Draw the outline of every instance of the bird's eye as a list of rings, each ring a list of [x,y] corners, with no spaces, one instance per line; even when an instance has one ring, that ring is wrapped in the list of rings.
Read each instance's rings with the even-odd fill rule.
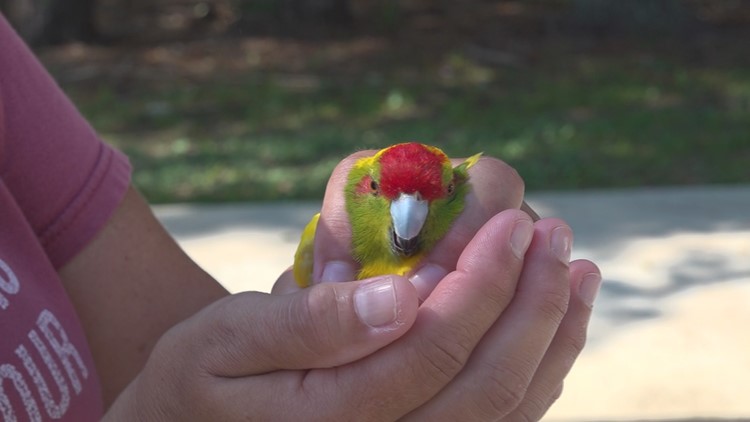
[[[374,180],[373,179],[370,183],[370,187],[373,194],[377,194],[378,192],[378,187],[379,189],[378,183]]]
[[[449,194],[453,194],[455,187],[454,183],[451,182],[447,187],[447,193]]]

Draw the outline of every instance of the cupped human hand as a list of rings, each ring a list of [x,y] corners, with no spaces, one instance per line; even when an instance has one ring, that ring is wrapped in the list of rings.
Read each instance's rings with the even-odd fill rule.
[[[322,282],[304,290],[294,289],[290,271],[281,276],[272,295],[250,292],[222,299],[170,330],[157,344],[143,371],[111,407],[108,420],[474,420],[534,420],[540,418],[560,393],[563,380],[583,346],[592,302],[600,280],[598,268],[588,260],[569,263],[572,230],[561,220],[545,219],[535,222],[519,208],[523,188],[514,172],[498,161],[482,159],[472,170],[473,193],[468,197],[466,210],[425,262],[439,267],[426,276],[428,283],[395,275],[340,283]],[[346,225],[332,214],[325,219],[328,202],[322,210],[332,241],[346,249]],[[345,254],[333,254],[326,262],[345,263],[334,274],[348,265]],[[489,189],[507,194],[488,194]]]
[[[389,276],[347,283],[322,283],[295,293],[276,295],[249,292],[222,299],[170,330],[158,343],[143,371],[110,409],[109,420],[398,420],[491,420],[518,415],[534,419],[540,417],[558,393],[563,378],[583,344],[585,322],[590,308],[579,294],[569,301],[569,288],[580,289],[584,273],[598,274],[591,263],[566,264],[568,227],[558,220],[543,220],[533,225],[529,217],[518,210],[506,210],[489,220],[472,239],[458,259],[457,269],[448,274],[419,307],[416,289],[403,277]]]
[[[456,276],[446,277],[456,266],[462,253],[466,253],[466,259],[478,259],[465,250],[469,242],[491,245],[477,237],[481,226],[504,210],[520,208],[535,221],[533,238],[517,280],[504,279],[506,302],[497,305],[494,322],[470,354],[460,372],[440,393],[411,414],[435,420],[461,420],[472,414],[472,420],[493,420],[503,415],[531,420],[541,417],[561,393],[564,379],[584,345],[592,306],[601,282],[601,275],[595,264],[586,260],[568,262],[572,245],[572,231],[562,220],[546,219],[541,221],[523,200],[524,184],[516,172],[502,161],[485,156],[470,170],[472,187],[464,212],[456,221],[446,236],[409,278],[424,301],[440,282],[443,286],[438,290],[457,298],[465,293],[463,285],[451,282]],[[374,151],[363,151],[349,157],[336,168],[329,182],[318,228],[314,281],[346,281],[354,277],[357,267],[350,254],[351,233],[344,205],[343,189],[349,169],[357,159],[374,154]],[[298,290],[291,276],[281,278],[274,288],[276,294]],[[419,314],[427,313],[430,306],[441,306],[434,299],[426,302]],[[499,261],[497,257],[487,256],[485,262],[489,269]],[[498,275],[511,267],[500,265]],[[477,307],[487,301],[490,297],[477,300]],[[462,347],[471,348],[472,343],[465,343]],[[464,160],[455,158],[454,165]]]

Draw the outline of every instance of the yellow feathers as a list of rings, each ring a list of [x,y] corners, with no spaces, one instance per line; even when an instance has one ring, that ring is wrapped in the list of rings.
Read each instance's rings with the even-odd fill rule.
[[[364,279],[381,275],[388,274],[404,275],[410,272],[419,262],[422,258],[422,255],[416,256],[417,255],[403,259],[397,263],[389,260],[382,260],[378,259],[368,262],[363,263],[361,268],[357,276],[358,279]]]
[[[320,215],[321,214],[317,212],[303,230],[299,244],[294,257],[293,273],[295,280],[300,287],[308,287],[311,283],[312,274],[314,262],[314,254],[313,256],[315,234]]]
[[[467,169],[471,168],[471,167],[477,163],[483,154],[482,152],[475,154],[466,159],[461,165],[465,164]]]

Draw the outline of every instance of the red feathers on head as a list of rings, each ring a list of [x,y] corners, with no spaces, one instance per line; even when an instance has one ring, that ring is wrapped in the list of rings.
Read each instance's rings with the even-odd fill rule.
[[[432,200],[445,195],[445,189],[442,180],[443,165],[448,161],[447,157],[438,150],[431,149],[419,143],[406,143],[393,146],[382,153],[380,160],[380,193],[391,200],[396,199],[400,193],[412,194],[419,192],[423,199]]]

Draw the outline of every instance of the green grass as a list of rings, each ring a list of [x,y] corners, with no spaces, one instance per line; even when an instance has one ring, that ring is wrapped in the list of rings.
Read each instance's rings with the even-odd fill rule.
[[[745,183],[750,181],[750,70],[742,65],[717,67],[691,65],[677,58],[620,56],[552,57],[525,68],[486,68],[454,52],[435,65],[390,66],[354,74],[339,74],[320,70],[298,73],[247,72],[243,75],[191,84],[177,80],[118,94],[106,84],[67,87],[68,92],[103,137],[128,153],[135,168],[134,182],[154,202],[262,200],[321,198],[329,173],[339,160],[357,149],[378,148],[400,141],[417,140],[442,147],[451,156],[466,156],[478,151],[503,159],[515,167],[526,180],[528,190],[568,189],[716,183]]]

